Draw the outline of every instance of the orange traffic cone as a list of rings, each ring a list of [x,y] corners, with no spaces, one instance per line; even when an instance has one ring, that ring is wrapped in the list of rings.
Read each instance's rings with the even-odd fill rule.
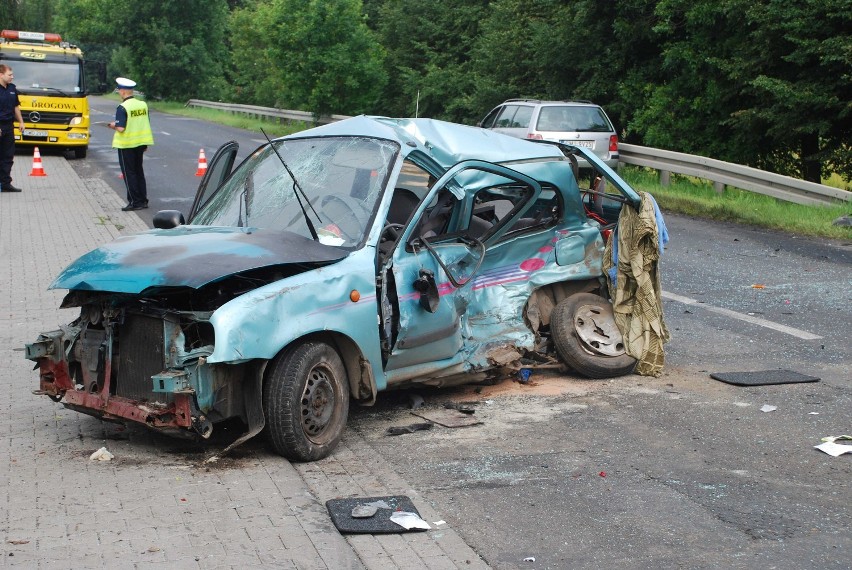
[[[43,168],[41,157],[38,147],[35,147],[34,150],[32,169],[29,176],[47,176]]]
[[[195,176],[199,177],[204,176],[207,170],[207,163],[205,154],[203,149],[200,149],[200,153],[199,153],[197,170]]]

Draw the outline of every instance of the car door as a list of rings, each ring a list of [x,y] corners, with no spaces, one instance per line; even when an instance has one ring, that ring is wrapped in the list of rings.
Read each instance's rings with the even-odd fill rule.
[[[488,267],[487,251],[529,209],[541,192],[541,186],[534,180],[513,170],[491,163],[470,160],[457,164],[436,182],[404,230],[399,243],[384,270],[382,305],[386,354],[386,371],[418,366],[424,372],[439,369],[463,359],[467,335],[465,330],[472,282],[480,272]],[[511,189],[522,197],[509,202],[497,215],[494,206],[478,204],[476,197],[482,192],[493,192],[497,189]]]
[[[228,177],[232,170],[239,148],[239,144],[235,141],[229,141],[221,146],[216,152],[208,165],[207,170],[200,183],[191,209],[189,213],[189,222]]]

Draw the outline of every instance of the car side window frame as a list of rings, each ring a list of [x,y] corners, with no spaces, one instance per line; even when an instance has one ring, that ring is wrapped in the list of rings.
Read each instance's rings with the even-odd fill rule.
[[[240,145],[235,141],[230,141],[223,144],[214,154],[200,183],[187,218],[190,222],[229,177],[232,171]]]
[[[512,119],[511,128],[529,128],[531,121],[533,115],[534,107],[527,105],[519,105],[517,110]]]
[[[512,128],[514,116],[518,109],[519,105],[505,105],[502,112],[497,117],[494,124],[494,128]],[[504,124],[500,123],[503,121],[507,122]]]
[[[492,110],[479,124],[480,127],[488,129],[493,128],[496,120],[503,108],[503,105],[500,105]]]

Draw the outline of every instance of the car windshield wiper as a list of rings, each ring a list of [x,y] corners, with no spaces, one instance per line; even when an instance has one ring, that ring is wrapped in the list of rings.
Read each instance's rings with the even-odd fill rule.
[[[238,216],[238,223],[239,227],[247,227],[249,224],[249,202],[253,193],[253,178],[251,173],[246,178],[243,191],[242,191],[240,199],[240,212]],[[243,223],[243,219],[242,212],[245,211],[245,223]]]
[[[299,184],[295,176],[274,145],[269,137],[261,127],[261,131],[267,139],[268,143],[282,164],[293,182],[293,186],[294,194],[302,211],[305,221],[312,236],[315,241],[319,241],[319,237],[315,227],[309,217],[302,200],[303,197],[316,217],[319,223],[323,222]]]

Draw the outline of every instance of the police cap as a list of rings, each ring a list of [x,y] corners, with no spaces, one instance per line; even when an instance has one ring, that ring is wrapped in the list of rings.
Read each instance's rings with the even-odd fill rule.
[[[137,85],[136,82],[130,79],[122,77],[116,78],[116,83],[119,89],[133,89]]]

